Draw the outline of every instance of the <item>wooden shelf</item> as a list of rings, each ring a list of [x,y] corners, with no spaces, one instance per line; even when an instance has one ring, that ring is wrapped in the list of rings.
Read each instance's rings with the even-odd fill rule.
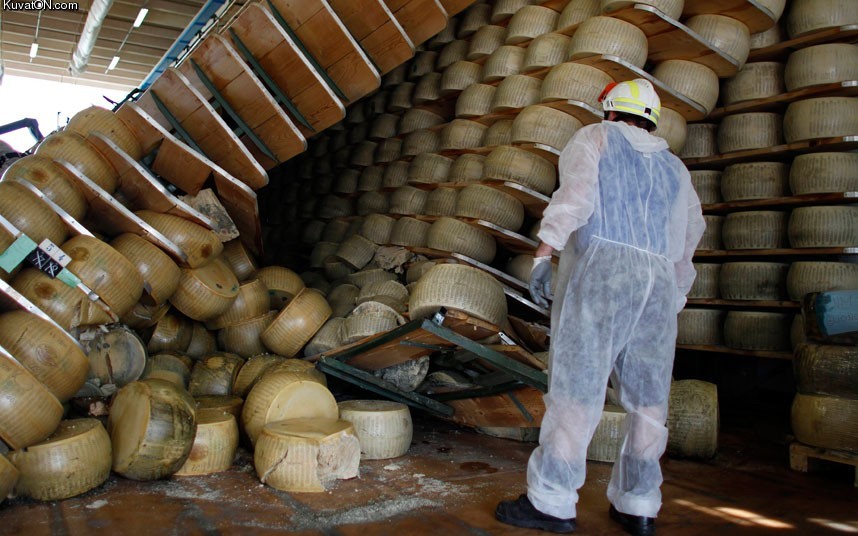
[[[625,8],[609,13],[608,15],[633,24],[639,28],[646,34],[648,43],[648,62],[659,63],[666,60],[677,59],[687,60],[708,66],[720,77],[731,77],[739,71],[739,61],[727,55],[697,33],[681,23],[669,17],[656,8],[643,4],[635,4],[634,6]]]
[[[571,60],[572,62],[589,65],[601,70],[618,82],[638,78],[644,78],[652,83],[661,100],[663,106],[674,110],[681,114],[687,121],[699,121],[706,117],[706,112],[704,108],[673,89],[643,70],[621,58],[611,55],[592,55]]]
[[[753,300],[735,300],[713,299],[687,299],[687,305],[692,306],[710,306],[736,308],[767,309],[801,309],[801,303],[796,301]]]
[[[762,5],[756,0],[696,0],[687,4],[682,15],[686,18],[703,14],[717,14],[727,16],[741,21],[748,27],[751,34],[762,32],[769,29],[776,24],[778,17],[766,7]]]
[[[409,181],[408,185],[418,188],[428,190],[432,190],[439,187],[459,189],[474,185],[485,185],[495,188],[515,197],[523,204],[527,214],[534,217],[541,218],[543,212],[551,198],[535,191],[520,184],[508,181],[504,181],[488,179],[483,179],[478,181],[474,181],[453,183],[426,183]]]
[[[800,89],[774,96],[742,102],[723,107],[717,108],[710,113],[706,120],[716,120],[730,114],[768,111],[781,109],[790,103],[802,99],[818,97],[851,97],[858,96],[858,81],[850,80]]]
[[[440,259],[446,262],[461,263],[482,270],[491,275],[506,287],[527,291],[527,284],[519,280],[508,274],[486,264],[461,254],[428,248],[412,247],[407,247],[407,249],[413,253],[435,259]]]
[[[529,238],[484,220],[472,218],[468,218],[451,216],[458,220],[466,223],[492,236],[497,241],[500,246],[513,253],[533,255],[538,245],[539,244]],[[415,219],[429,223],[433,223],[439,219],[439,216],[416,215],[410,215]]]
[[[751,210],[761,208],[783,208],[801,206],[811,206],[829,204],[837,204],[846,202],[853,203],[858,202],[858,192],[844,192],[840,193],[831,193],[809,194],[777,198],[760,199],[701,205],[705,214],[723,213],[742,210]]]
[[[542,103],[542,105],[560,110],[574,117],[580,121],[583,126],[600,122],[604,119],[604,111],[594,108],[588,104],[581,101],[570,99],[571,100]]]
[[[747,162],[770,160],[791,160],[795,153],[806,153],[832,151],[850,151],[858,149],[858,135],[852,135],[803,141],[780,145],[772,147],[739,151],[712,156],[682,159],[685,164],[690,170],[705,169],[720,169],[732,164]]]
[[[760,49],[752,50],[749,55],[748,62],[771,61],[784,60],[792,51],[811,46],[832,42],[853,43],[858,42],[858,23],[839,27],[823,29]]]
[[[750,249],[740,250],[697,250],[693,258],[718,258],[776,256],[791,257],[820,256],[818,255],[854,255],[858,254],[858,247],[832,247],[832,248],[774,249],[762,249],[754,250]]]
[[[697,345],[692,345],[676,344],[676,350],[686,350],[724,354],[738,355],[750,357],[754,357],[774,359],[792,360],[793,356],[792,352],[780,351],[763,351],[743,350],[730,348],[723,346]]]

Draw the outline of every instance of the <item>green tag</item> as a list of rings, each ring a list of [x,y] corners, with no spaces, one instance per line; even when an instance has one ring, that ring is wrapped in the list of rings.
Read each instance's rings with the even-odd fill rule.
[[[27,236],[22,234],[4,251],[0,255],[0,267],[8,273],[10,273],[21,264],[21,263],[38,245]]]
[[[82,282],[79,278],[68,270],[64,268],[57,276],[56,278],[71,287],[76,287]]]

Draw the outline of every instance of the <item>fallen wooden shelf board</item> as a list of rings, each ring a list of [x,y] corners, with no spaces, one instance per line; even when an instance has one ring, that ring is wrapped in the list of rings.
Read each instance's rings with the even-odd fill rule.
[[[621,58],[611,55],[591,55],[572,59],[571,62],[589,65],[601,70],[618,82],[638,78],[642,78],[651,82],[660,98],[663,106],[674,110],[682,115],[688,121],[699,121],[706,117],[706,112],[704,107],[692,101],[650,74]]]
[[[233,221],[240,234],[239,239],[254,255],[261,256],[263,251],[262,230],[257,197],[256,193],[246,185],[222,170],[213,165],[214,183],[218,198]]]
[[[820,44],[835,42],[854,43],[858,40],[858,24],[852,24],[838,27],[821,29],[798,37],[777,43],[767,47],[751,50],[749,55],[748,62],[785,60],[792,51]]]
[[[187,264],[187,254],[165,236],[133,213],[87,177],[65,162],[59,162],[69,173],[76,186],[86,198],[90,207],[89,215],[95,215],[100,226],[99,230],[108,236],[115,236],[124,233],[130,233],[140,236],[161,248],[181,264]]]
[[[845,202],[858,202],[858,192],[839,192],[837,193],[830,193],[808,194],[777,198],[759,199],[702,205],[703,213],[726,213],[738,210],[748,210],[762,208],[781,208],[800,206],[812,206],[830,204],[841,204]]]
[[[533,387],[526,386],[516,390],[506,393],[482,397],[454,400],[446,402],[455,409],[455,414],[449,420],[458,424],[481,429],[486,428],[527,428],[540,427],[545,410],[543,398],[544,393]]]
[[[297,2],[290,0],[269,0],[297,37],[301,44],[328,75],[342,94],[346,103],[354,102],[376,90],[381,84],[380,74],[372,65],[369,59],[325,0],[304,0]]]
[[[306,139],[256,76],[238,52],[226,38],[217,34],[210,34],[197,47],[188,59],[179,68],[189,81],[209,101],[216,97],[196,72],[197,66],[216,88],[222,97],[246,126],[240,138],[263,167],[269,169],[305,151],[307,146]],[[270,155],[253,140],[253,136],[257,137],[270,153]]]
[[[215,230],[214,222],[172,194],[160,184],[158,180],[150,174],[148,170],[136,161],[109,139],[99,132],[92,132],[87,138],[107,159],[114,167],[119,175],[119,190],[126,199],[131,203],[135,210],[141,210],[146,209],[161,213],[171,214],[186,219],[211,230]]]
[[[383,0],[329,0],[330,6],[371,59],[382,75],[388,73],[414,56],[415,47],[403,28]]]
[[[449,17],[453,17],[466,9],[476,2],[476,0],[439,0],[442,6],[448,15]]]
[[[610,13],[607,15],[630,23],[638,27],[646,34],[648,43],[648,61],[655,63],[673,59],[682,59],[706,65],[720,77],[731,77],[739,71],[739,61],[727,55],[694,31],[681,23],[667,16],[655,7],[643,4],[637,4]]]
[[[526,213],[531,216],[539,218],[550,201],[550,197],[544,195],[518,183],[493,179],[483,179],[475,181],[450,183],[426,183],[409,181],[408,185],[418,188],[428,190],[432,190],[439,187],[459,189],[475,185],[483,185],[492,187],[513,196],[521,202],[524,206]]]
[[[733,104],[715,109],[707,116],[707,120],[719,119],[725,116],[740,113],[759,112],[782,108],[795,101],[808,98],[825,97],[853,97],[858,96],[858,81],[850,80],[804,88],[773,96]]]
[[[774,309],[799,309],[801,306],[800,302],[794,301],[762,300],[737,300],[688,298],[687,305],[692,306],[719,306],[735,308]]]
[[[604,111],[594,108],[588,104],[574,99],[570,99],[565,101],[543,102],[542,105],[560,110],[574,117],[580,121],[583,126],[600,122],[604,119]]]
[[[686,3],[682,15],[684,19],[703,14],[720,14],[741,21],[748,27],[751,34],[762,32],[769,29],[776,24],[778,18],[766,7],[762,5],[756,0],[696,0]]]
[[[792,360],[793,356],[792,352],[784,351],[772,351],[750,350],[745,350],[729,348],[725,346],[703,345],[695,345],[677,344],[676,347],[679,350],[689,350],[714,353],[738,355],[752,357]]]
[[[253,189],[258,189],[268,184],[268,177],[266,172],[231,129],[210,104],[182,73],[174,68],[168,68],[138,101],[138,105],[168,130],[174,129],[169,121],[160,111],[152,96],[156,95],[165,105],[206,156]]]
[[[390,10],[399,22],[414,45],[418,46],[443,30],[448,24],[448,14],[438,0],[384,0]]]
[[[858,149],[858,135],[802,141],[765,148],[744,150],[704,157],[682,159],[684,163],[690,170],[701,169],[721,169],[731,164],[767,160],[790,160],[797,154],[834,151],[852,151]]]
[[[828,248],[795,248],[765,249],[725,250],[696,250],[694,258],[745,257],[772,256],[797,257],[827,255],[854,255],[858,254],[858,247],[832,247]]]
[[[250,4],[230,27],[262,67],[266,73],[311,126],[312,130],[303,125],[295,115],[291,114],[293,121],[305,137],[309,137],[341,121],[345,116],[345,108],[334,92],[301,52],[298,47],[270,12],[258,4]]]

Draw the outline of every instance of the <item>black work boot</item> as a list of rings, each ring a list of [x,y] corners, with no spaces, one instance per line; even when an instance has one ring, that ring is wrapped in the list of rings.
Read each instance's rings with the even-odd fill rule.
[[[621,525],[626,533],[638,536],[653,536],[655,533],[655,519],[650,517],[636,516],[620,512],[611,504],[609,511],[610,518]]]
[[[574,532],[576,525],[575,518],[563,519],[544,514],[535,508],[528,498],[526,494],[522,494],[518,499],[514,500],[503,501],[498,504],[495,514],[496,519],[504,523],[522,528],[539,529],[556,533],[569,533]]]

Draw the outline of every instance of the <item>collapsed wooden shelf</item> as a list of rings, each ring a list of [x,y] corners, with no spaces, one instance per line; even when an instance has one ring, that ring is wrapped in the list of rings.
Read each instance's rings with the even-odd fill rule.
[[[760,112],[780,109],[792,102],[808,98],[827,97],[851,97],[858,96],[858,81],[850,80],[804,88],[773,96],[733,104],[715,109],[707,116],[706,120],[716,120],[728,115],[739,113]]]
[[[858,192],[838,192],[832,193],[806,194],[786,197],[746,200],[702,205],[704,214],[715,214],[746,210],[753,210],[763,208],[785,208],[801,206],[811,206],[831,204],[839,204],[845,202],[854,202],[858,197]]]
[[[858,135],[852,135],[801,141],[771,147],[738,151],[710,156],[682,159],[689,170],[708,169],[721,169],[732,164],[747,162],[760,161],[765,159],[782,160],[791,160],[794,155],[806,153],[833,151],[850,151],[858,149]]]

